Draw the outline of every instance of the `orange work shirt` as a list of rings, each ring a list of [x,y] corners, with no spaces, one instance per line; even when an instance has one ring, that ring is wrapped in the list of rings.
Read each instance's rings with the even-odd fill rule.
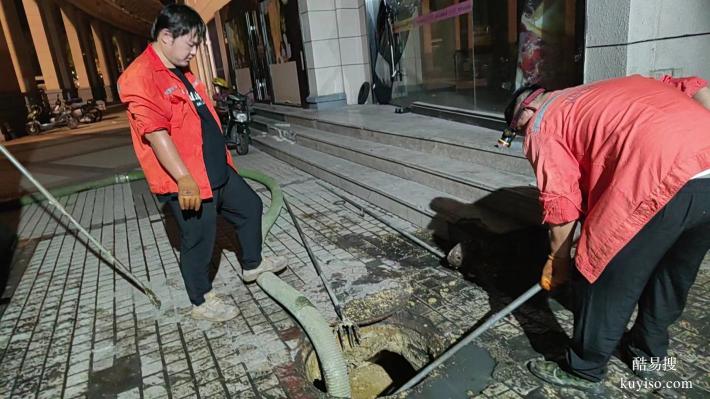
[[[535,113],[525,131],[524,150],[534,169],[540,194],[544,223],[561,224],[582,219],[582,230],[575,256],[576,266],[591,284],[596,280],[610,261],[693,176],[710,168],[710,112],[690,97],[708,83],[700,78],[673,79],[665,76],[661,81],[636,75],[602,81],[553,92]]]
[[[212,192],[203,156],[202,126],[200,117],[192,103],[185,86],[162,62],[150,44],[143,53],[134,60],[118,79],[119,96],[122,102],[127,105],[127,111],[134,149],[151,191],[156,194],[174,193],[178,191],[177,183],[160,163],[145,135],[160,130],[166,130],[170,136],[180,157],[199,188],[202,200],[212,198]],[[186,70],[185,75],[199,95],[204,99],[208,98],[205,84],[190,72]],[[220,120],[211,102],[205,104],[219,125]],[[235,167],[230,153],[225,146],[228,166]]]

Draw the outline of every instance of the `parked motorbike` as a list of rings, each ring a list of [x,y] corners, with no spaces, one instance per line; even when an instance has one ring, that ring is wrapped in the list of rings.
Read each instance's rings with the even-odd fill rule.
[[[250,114],[248,94],[241,94],[236,92],[232,94],[217,97],[217,112],[219,113],[222,124],[223,133],[227,142],[229,148],[235,147],[238,155],[244,155],[248,153],[251,141],[250,130],[251,114]]]
[[[74,129],[78,127],[79,121],[72,113],[71,107],[58,98],[52,109],[51,116],[48,121],[45,118],[46,113],[43,107],[37,104],[33,104],[30,108],[27,118],[26,127],[28,134],[32,135],[36,135],[43,131],[49,130],[57,127],[64,126]]]
[[[67,101],[72,111],[72,115],[82,123],[92,123],[101,121],[103,117],[103,113],[106,109],[105,102],[100,100],[96,102],[94,99],[90,99],[83,103],[81,98],[75,98]]]

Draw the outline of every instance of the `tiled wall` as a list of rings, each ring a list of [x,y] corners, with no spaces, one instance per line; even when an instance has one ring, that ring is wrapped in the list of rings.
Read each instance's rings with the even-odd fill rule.
[[[305,56],[308,70],[310,96],[314,97],[345,93],[348,104],[357,104],[357,94],[362,83],[370,80],[369,57],[367,47],[367,35],[365,21],[365,9],[364,0],[299,0],[299,9],[301,13],[301,26],[303,34]]]

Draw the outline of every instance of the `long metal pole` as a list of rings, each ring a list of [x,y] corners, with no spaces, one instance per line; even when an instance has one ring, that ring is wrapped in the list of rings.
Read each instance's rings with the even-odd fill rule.
[[[538,284],[536,284],[507,306],[492,316],[485,322],[475,330],[445,352],[416,375],[405,384],[397,390],[396,394],[411,388],[416,385],[422,380],[434,369],[446,361],[458,351],[471,342],[476,338],[486,331],[498,321],[512,312],[541,290],[543,288]]]
[[[0,150],[19,171],[25,177],[33,184],[48,201],[52,205],[56,207],[87,239],[91,242],[104,258],[112,265],[114,269],[120,272],[119,274],[137,286],[149,299],[157,308],[160,308],[161,302],[155,293],[151,290],[140,280],[136,277],[117,259],[97,240],[76,221],[70,213],[58,202],[56,198],[39,183],[30,173],[4,146],[0,144]]]
[[[380,216],[358,204],[352,200],[346,197],[326,186],[318,182],[319,185],[348,203],[349,203],[375,219],[385,224],[396,231],[400,234],[429,252],[440,258],[445,258],[446,256],[443,252],[437,249],[405,230],[396,226],[390,221],[381,216]]]
[[[334,292],[332,290],[329,283],[326,281],[318,261],[311,249],[297,219],[285,197],[284,196],[283,200],[288,212],[301,239],[309,257],[311,260],[318,275],[326,289],[327,292],[334,306],[337,316],[342,320],[343,318],[342,307]]]

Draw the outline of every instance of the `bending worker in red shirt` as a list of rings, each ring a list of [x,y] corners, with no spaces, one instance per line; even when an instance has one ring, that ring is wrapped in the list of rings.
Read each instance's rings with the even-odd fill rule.
[[[236,307],[223,303],[212,290],[209,271],[216,235],[216,215],[221,214],[236,229],[241,249],[239,260],[243,269],[242,280],[252,283],[262,272],[278,272],[286,268],[286,259],[281,256],[261,259],[262,243],[261,229],[262,203],[260,198],[237,173],[221,132],[220,122],[207,95],[205,84],[196,78],[188,69],[189,61],[195,56],[199,43],[204,39],[206,28],[198,13],[186,5],[167,5],[155,20],[151,33],[153,41],[140,56],[136,58],[120,77],[118,82],[121,101],[127,105],[127,112],[135,151],[151,191],[157,195],[160,201],[168,204],[180,228],[180,268],[189,298],[193,305],[192,318],[214,321],[225,321],[236,317],[239,313]]]
[[[631,366],[633,358],[644,358],[648,365],[652,358],[665,359],[669,343],[668,328],[682,313],[689,289],[710,246],[710,92],[705,81],[698,78],[673,79],[665,76],[660,81],[636,75],[549,92],[535,86],[518,89],[505,114],[510,128],[525,133],[523,150],[533,167],[539,188],[544,222],[550,226],[551,253],[544,267],[541,285],[548,291],[565,282],[570,274],[573,299],[574,332],[565,360],[558,363],[534,359],[527,364],[531,372],[547,382],[592,391],[599,391],[610,358],[620,343],[621,358]],[[571,250],[576,221],[581,221],[581,233],[571,268]],[[639,310],[633,329],[624,331],[636,306]]]

